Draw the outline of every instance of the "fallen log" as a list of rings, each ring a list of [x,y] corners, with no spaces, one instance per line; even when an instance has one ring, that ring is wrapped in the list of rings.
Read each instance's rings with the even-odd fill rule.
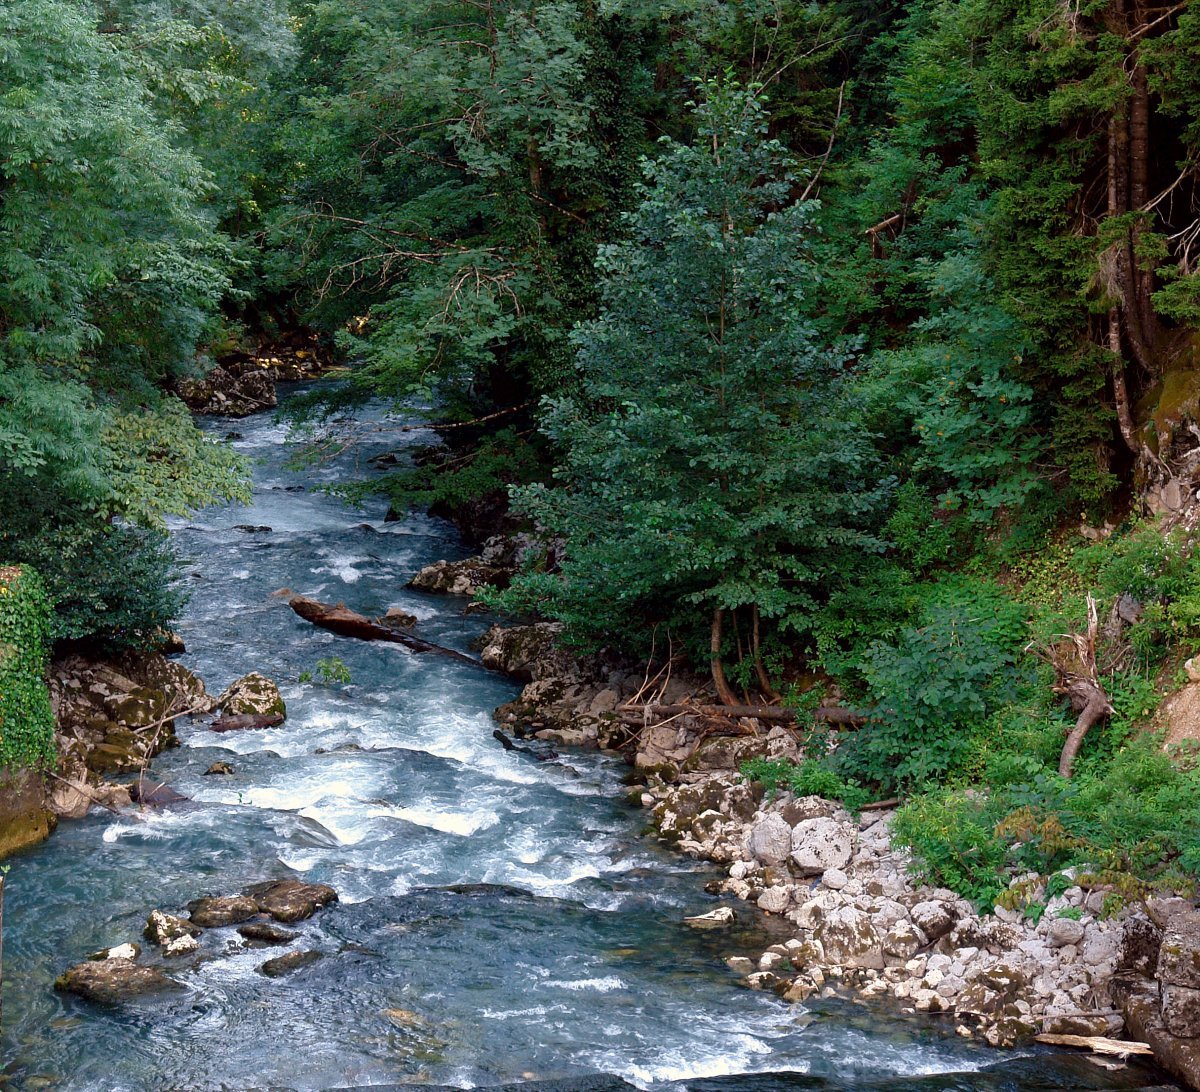
[[[643,706],[625,705],[619,707],[618,712],[656,717],[690,714],[709,717],[746,718],[785,723],[794,723],[797,718],[797,710],[776,706],[720,705],[702,705],[680,704],[676,705],[647,705]],[[866,724],[867,718],[856,711],[840,707],[819,707],[810,713],[814,720],[832,724],[842,724],[855,727]]]
[[[220,717],[209,726],[210,731],[220,733],[243,730],[257,730],[279,726],[284,723],[285,717],[280,714],[237,714]]]
[[[1076,1047],[1089,1050],[1095,1053],[1125,1057],[1132,1054],[1143,1055],[1150,1055],[1154,1052],[1147,1043],[1114,1039],[1106,1037],[1065,1034],[1047,1034],[1035,1035],[1035,1041],[1046,1045]]]
[[[400,644],[418,653],[437,653],[476,666],[483,666],[479,661],[456,650],[444,647],[402,631],[378,619],[372,619],[349,609],[344,604],[330,605],[298,594],[289,600],[289,606],[301,617],[315,625],[340,635],[368,641],[380,641]]]

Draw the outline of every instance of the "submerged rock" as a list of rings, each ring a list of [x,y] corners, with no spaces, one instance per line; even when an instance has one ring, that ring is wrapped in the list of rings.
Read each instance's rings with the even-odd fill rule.
[[[246,921],[253,917],[260,911],[255,899],[245,896],[207,897],[188,903],[191,922],[203,928],[218,928]]]
[[[276,727],[284,723],[285,717],[281,714],[246,714],[228,715],[220,717],[209,726],[209,730],[216,733],[223,733],[232,731],[259,730]],[[210,772],[215,772],[210,768]]]
[[[131,801],[138,803],[145,807],[160,807],[173,803],[184,802],[189,799],[163,783],[153,784],[142,780],[138,780],[127,787]]]
[[[286,717],[286,707],[277,685],[259,672],[251,672],[232,683],[216,700],[216,706],[228,716],[250,715],[255,716],[275,716]]]
[[[311,917],[316,911],[338,900],[338,895],[332,887],[322,884],[311,884],[296,880],[283,880],[254,885],[246,890],[246,901],[253,903],[256,910],[268,914],[276,920],[282,922],[294,922]]]
[[[95,1002],[110,1004],[120,1003],[135,997],[158,992],[182,990],[184,986],[154,967],[140,965],[130,958],[111,958],[81,963],[64,972],[54,983],[55,990],[73,994]]]
[[[557,761],[561,757],[547,742],[539,740],[530,740],[523,744],[516,743],[501,730],[497,728],[493,733],[493,737],[499,741],[506,751],[522,753],[529,756],[538,762]]]
[[[323,952],[311,950],[290,953],[267,961],[257,969],[260,973],[268,977],[275,978],[282,977],[312,964],[324,958]]]
[[[237,932],[244,938],[257,944],[266,945],[287,945],[297,938],[298,934],[267,922],[251,922],[238,927]]]

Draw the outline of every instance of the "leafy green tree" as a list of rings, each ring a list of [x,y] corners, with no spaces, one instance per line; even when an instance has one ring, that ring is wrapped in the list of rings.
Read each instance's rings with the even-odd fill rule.
[[[523,490],[520,505],[550,531],[567,536],[566,557],[560,575],[524,578],[517,593],[541,600],[543,608],[593,636],[622,635],[662,619],[693,630],[700,618],[708,619],[713,677],[723,701],[734,702],[722,664],[726,615],[742,612],[757,652],[763,620],[777,631],[809,632],[830,590],[853,571],[856,557],[882,548],[871,528],[888,486],[876,474],[869,443],[840,393],[846,349],[819,339],[806,315],[820,289],[820,272],[807,254],[813,206],[792,200],[800,180],[787,149],[767,136],[768,116],[759,96],[712,83],[696,112],[694,145],[666,142],[658,159],[647,164],[641,203],[626,224],[628,240],[601,250],[603,308],[599,317],[575,332],[580,394],[547,403],[545,429],[563,453],[556,486]]]
[[[179,145],[182,131],[155,111],[142,60],[134,60],[122,35],[102,33],[98,8],[82,0],[16,0],[0,9],[0,426],[0,560],[27,560],[36,553],[43,577],[60,602],[89,589],[70,585],[71,556],[127,563],[156,573],[150,592],[161,587],[166,571],[138,539],[111,526],[116,519],[147,523],[213,499],[242,494],[242,465],[227,450],[199,435],[179,402],[162,392],[169,381],[193,368],[198,342],[213,329],[218,306],[228,289],[229,247],[206,208],[211,181],[195,157]],[[48,537],[58,539],[55,550],[41,549]]]

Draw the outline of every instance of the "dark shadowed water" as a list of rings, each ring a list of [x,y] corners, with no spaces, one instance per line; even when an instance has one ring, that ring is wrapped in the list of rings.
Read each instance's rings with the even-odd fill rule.
[[[464,603],[405,591],[410,575],[427,562],[467,553],[448,525],[422,515],[385,525],[380,504],[362,513],[317,490],[345,469],[288,470],[285,427],[261,417],[212,426],[242,434],[235,445],[256,461],[254,506],[209,511],[173,529],[193,585],[182,660],[217,690],[248,670],[261,670],[281,683],[289,718],[278,730],[214,736],[200,722],[180,728],[182,747],[156,760],[155,773],[192,800],[159,813],[97,815],[64,826],[46,846],[13,860],[5,912],[4,1087],[82,1089],[308,1089],[423,1084],[464,1087],[544,1080],[556,1089],[658,1088],[675,1081],[693,1092],[765,1092],[772,1089],[1041,1089],[1140,1087],[1154,1080],[1052,1055],[1006,1059],[936,1029],[838,1003],[806,1011],[737,987],[722,961],[754,938],[692,933],[680,918],[713,907],[702,886],[714,874],[640,836],[645,815],[622,802],[620,765],[596,755],[569,757],[573,769],[504,752],[491,737],[490,710],[516,693],[510,682],[463,663],[334,637],[298,620],[272,592],[284,586],[376,615],[395,605],[417,615],[424,636],[465,650],[487,622],[462,615]],[[136,939],[151,908],[179,912],[190,899],[289,874],[331,883],[342,901],[301,926],[302,944],[325,958],[284,980],[267,980],[256,968],[277,951],[245,950],[231,929],[206,934],[203,960],[172,966],[187,992],[112,1010],[53,994],[54,976],[96,949]],[[333,654],[346,661],[354,681],[337,687],[298,682],[301,673]],[[218,758],[236,767],[232,777],[200,776]]]

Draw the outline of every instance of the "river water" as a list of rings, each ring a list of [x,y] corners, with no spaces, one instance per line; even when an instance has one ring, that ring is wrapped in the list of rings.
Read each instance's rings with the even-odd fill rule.
[[[357,511],[319,488],[348,472],[347,462],[292,470],[285,426],[264,416],[208,425],[255,461],[253,505],[208,510],[173,528],[191,586],[183,661],[217,690],[256,669],[279,681],[290,713],[281,729],[214,735],[200,722],[180,726],[181,747],[156,759],[154,772],[191,800],[158,812],[94,815],[63,826],[47,845],[12,860],[5,906],[3,1087],[83,1089],[319,1089],[416,1083],[465,1087],[538,1079],[566,1089],[619,1087],[764,1090],[779,1088],[998,1089],[1141,1087],[1152,1080],[1046,1054],[1007,1060],[922,1024],[831,1002],[806,1011],[737,987],[722,957],[750,950],[751,935],[693,934],[679,919],[715,905],[702,886],[714,873],[643,838],[644,813],[622,801],[620,764],[596,755],[568,755],[569,764],[536,764],[494,742],[489,712],[516,692],[510,682],[461,662],[336,637],[300,621],[273,592],[284,587],[376,615],[395,605],[417,615],[423,636],[465,650],[487,620],[463,615],[464,602],[409,592],[403,585],[422,564],[467,554],[450,525],[422,515],[384,524],[380,505]],[[342,900],[302,925],[300,947],[324,952],[324,959],[282,980],[266,979],[256,968],[280,950],[245,950],[231,929],[206,934],[203,959],[170,967],[188,991],[109,1010],[52,993],[54,976],[96,949],[137,939],[151,908],[180,912],[191,898],[236,892],[253,881],[294,875],[334,885]],[[350,684],[301,683],[299,676],[334,655],[349,667]],[[202,776],[217,759],[234,766],[233,776]]]

